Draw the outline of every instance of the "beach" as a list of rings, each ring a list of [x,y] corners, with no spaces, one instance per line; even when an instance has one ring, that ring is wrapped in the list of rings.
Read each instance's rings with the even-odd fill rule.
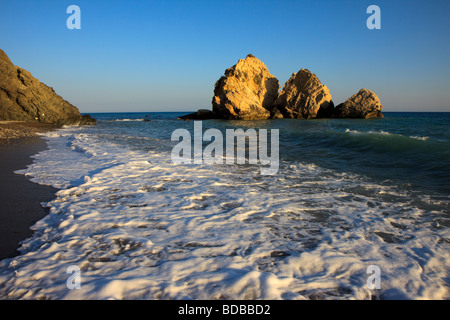
[[[9,144],[16,144],[21,141],[17,140],[20,138],[24,138],[37,137],[39,133],[43,133],[54,129],[58,127],[51,124],[35,122],[27,121],[0,121],[0,145]]]
[[[9,122],[0,122],[0,202],[2,206],[0,210],[0,260],[14,256],[18,254],[17,250],[21,241],[31,236],[32,232],[30,226],[43,217],[49,212],[41,206],[41,202],[46,202],[54,198],[55,189],[49,186],[45,186],[30,182],[26,176],[14,173],[15,170],[23,169],[34,160],[30,157],[47,148],[45,141],[36,134],[47,131],[54,128],[54,126],[41,123],[8,121]]]

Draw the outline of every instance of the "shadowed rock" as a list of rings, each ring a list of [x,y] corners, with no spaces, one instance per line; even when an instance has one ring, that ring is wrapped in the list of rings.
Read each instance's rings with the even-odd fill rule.
[[[193,113],[183,116],[178,117],[178,119],[187,120],[201,120],[216,119],[220,118],[220,117],[210,110],[204,109],[199,109],[197,112]]]
[[[330,117],[333,111],[334,105],[328,89],[325,85],[322,85],[317,76],[306,69],[301,69],[298,73],[293,73],[289,80],[286,82],[279,94],[274,104],[274,108],[279,110],[282,115],[286,118],[307,119],[322,117]],[[278,116],[276,112],[273,112],[274,116]]]
[[[383,117],[381,110],[383,107],[379,99],[376,94],[369,90],[363,88],[359,92],[355,94],[343,103],[339,104],[335,109],[333,115],[334,118],[357,118],[366,119],[378,117]]]
[[[69,124],[74,125],[95,124],[96,120],[89,116],[82,116],[77,108],[55,93],[53,89],[32,76],[30,72],[14,65],[4,51],[0,50],[0,120],[31,121],[61,125]]]

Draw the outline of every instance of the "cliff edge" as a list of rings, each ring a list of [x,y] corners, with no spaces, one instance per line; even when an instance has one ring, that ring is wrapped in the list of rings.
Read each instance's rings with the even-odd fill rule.
[[[60,96],[51,88],[32,76],[31,73],[26,70],[14,65],[4,51],[0,49],[0,121],[34,121],[58,125],[79,125],[96,124],[95,119],[88,115],[82,116],[78,109]]]

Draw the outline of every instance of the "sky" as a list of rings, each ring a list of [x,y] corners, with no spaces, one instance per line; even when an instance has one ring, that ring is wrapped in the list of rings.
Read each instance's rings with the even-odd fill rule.
[[[251,53],[265,63],[271,74],[277,77],[282,87],[293,73],[305,68],[316,74],[321,82],[329,88],[335,104],[343,102],[362,88],[370,89],[378,95],[386,111],[450,111],[450,1],[396,0],[358,0],[224,1],[214,0],[202,1],[100,0],[21,0],[9,1],[1,0],[0,23],[0,48],[6,52],[14,64],[27,70],[85,113],[104,112],[194,111],[198,109],[211,109],[214,85],[224,71]],[[77,5],[81,10],[81,29],[68,30],[66,22],[70,15],[66,12],[69,5]],[[381,29],[367,29],[366,21],[372,15],[365,12],[370,5],[380,6]]]

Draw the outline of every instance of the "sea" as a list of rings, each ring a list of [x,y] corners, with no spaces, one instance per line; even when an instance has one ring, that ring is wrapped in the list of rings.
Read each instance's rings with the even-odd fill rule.
[[[202,130],[217,129],[225,136],[228,129],[279,131],[279,169],[274,175],[261,175],[261,163],[174,163],[171,154],[178,141],[172,141],[172,133],[179,128],[191,133],[193,143],[195,121],[184,121],[177,118],[189,112],[148,112],[144,113],[91,113],[98,123],[94,126],[69,126],[43,134],[49,148],[35,155],[33,164],[15,173],[27,175],[33,182],[58,188],[55,200],[43,204],[50,213],[32,226],[33,236],[21,242],[20,255],[0,261],[0,298],[7,299],[227,299],[233,300],[274,299],[376,299],[450,299],[450,113],[418,113],[384,112],[385,118],[368,119],[263,120],[259,121],[201,120]]]

